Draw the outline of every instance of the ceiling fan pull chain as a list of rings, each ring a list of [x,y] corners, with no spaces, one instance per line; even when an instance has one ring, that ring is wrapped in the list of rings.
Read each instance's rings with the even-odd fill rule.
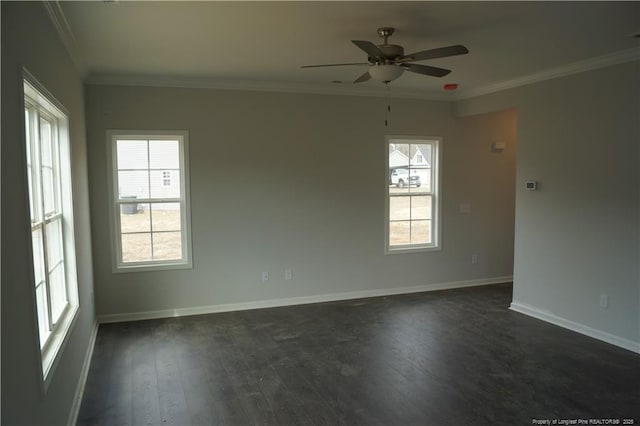
[[[388,127],[388,124],[391,110],[390,99],[390,84],[391,83],[387,82],[385,83],[386,89],[385,88],[387,104],[387,109],[385,121],[385,127]]]

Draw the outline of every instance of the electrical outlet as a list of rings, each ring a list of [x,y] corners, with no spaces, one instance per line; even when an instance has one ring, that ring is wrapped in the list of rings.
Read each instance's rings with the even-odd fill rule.
[[[267,272],[262,272],[262,281],[265,282],[269,280],[269,273]]]
[[[285,276],[285,280],[292,280],[292,270],[290,269],[285,269],[284,276]]]
[[[609,307],[608,306],[608,295],[606,294],[601,294],[600,297],[600,307],[605,308]]]
[[[477,264],[478,262],[478,254],[472,254],[471,259],[471,263],[473,264]]]

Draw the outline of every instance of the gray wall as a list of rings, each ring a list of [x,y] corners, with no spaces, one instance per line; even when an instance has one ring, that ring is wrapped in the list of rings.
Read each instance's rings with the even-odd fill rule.
[[[514,279],[514,302],[635,342],[640,342],[639,211],[640,67],[638,61],[530,85],[457,103],[459,115],[473,114],[516,105],[519,109],[516,193],[517,198]],[[523,184],[528,179],[539,180],[539,190],[535,192],[524,191]],[[599,308],[600,294],[609,294],[609,308]]]
[[[96,301],[98,314],[115,314],[223,304],[460,281],[512,275],[514,208],[515,111],[480,118],[454,119],[448,102],[393,100],[390,129],[384,127],[386,101],[376,98],[331,96],[194,89],[88,86],[86,90]],[[187,129],[190,133],[190,165],[194,266],[192,270],[115,274],[111,273],[105,130],[110,129]],[[442,251],[416,254],[384,255],[385,134],[443,136],[443,212]],[[508,141],[508,148],[501,154],[491,153],[490,144],[494,138]],[[459,203],[472,203],[472,215],[459,214]],[[293,281],[284,281],[284,268],[293,269]],[[267,284],[260,281],[261,271],[269,271],[271,279]],[[471,266],[471,253],[480,253],[480,263]]]
[[[94,322],[94,311],[92,295],[93,281],[90,234],[83,97],[82,83],[50,22],[41,2],[2,2],[2,151],[1,155],[2,185],[2,358],[2,425],[66,424],[68,419]],[[72,146],[73,183],[76,247],[78,270],[80,312],[46,395],[41,395],[37,337],[31,276],[30,233],[22,132],[24,116],[21,106],[21,66],[26,66],[70,112],[70,134]]]

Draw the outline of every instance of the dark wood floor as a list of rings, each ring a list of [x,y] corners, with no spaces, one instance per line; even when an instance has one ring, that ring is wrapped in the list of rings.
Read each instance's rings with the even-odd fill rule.
[[[197,425],[216,424],[239,425],[532,425],[532,419],[582,419],[635,418],[635,424],[640,424],[640,356],[508,310],[511,294],[511,284],[280,308],[104,325],[100,327],[78,422],[82,425]]]

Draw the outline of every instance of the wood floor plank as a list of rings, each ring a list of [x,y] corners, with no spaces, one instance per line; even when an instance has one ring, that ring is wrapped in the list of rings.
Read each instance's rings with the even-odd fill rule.
[[[147,326],[140,326],[138,330],[138,337],[132,349],[133,377],[133,398],[132,417],[134,425],[161,425],[160,406],[158,388],[158,381],[154,343],[152,336],[152,329]]]
[[[242,358],[238,356],[233,340],[227,337],[223,338],[214,338],[219,348],[218,352],[222,364],[228,377],[232,388],[242,407],[248,422],[255,425],[278,425],[276,418],[272,409],[261,390],[255,372],[250,370]]]
[[[272,367],[276,372],[290,391],[295,394],[298,401],[313,425],[333,425],[338,426],[346,424],[335,410],[309,382],[305,378],[298,370],[296,366],[288,364],[289,365],[275,365]]]
[[[120,337],[116,331],[106,325],[101,325],[97,336],[90,368],[85,386],[85,391],[83,400],[79,412],[77,424],[80,426],[95,426],[104,424],[107,407],[107,399],[110,374],[114,347],[116,342]]]
[[[175,334],[175,323],[168,321],[164,321],[152,330],[152,338],[154,347],[156,362],[157,380],[160,414],[162,425],[182,426],[190,424],[190,420],[183,386],[173,341]]]
[[[119,331],[119,335],[115,342],[112,353],[111,366],[107,388],[106,387],[107,402],[105,418],[105,424],[125,426],[133,424],[132,419],[133,374],[132,357],[132,343],[135,339],[134,325],[130,324]]]

